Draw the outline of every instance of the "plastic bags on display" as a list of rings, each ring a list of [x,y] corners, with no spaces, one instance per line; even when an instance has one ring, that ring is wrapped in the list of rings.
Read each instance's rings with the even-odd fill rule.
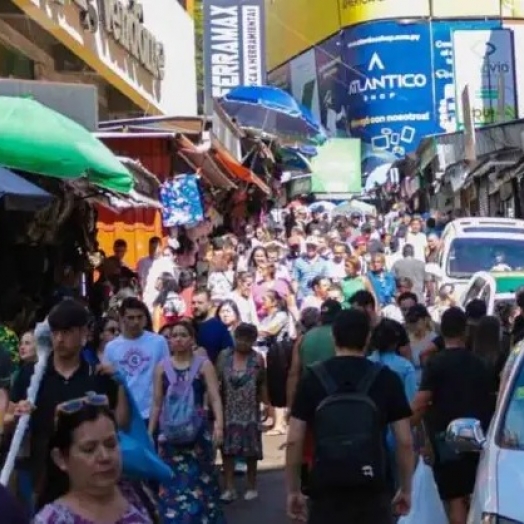
[[[412,494],[412,501],[411,510],[409,514],[400,518],[397,524],[449,524],[444,508],[443,504],[440,498],[431,467],[426,464],[420,456],[413,479]]]

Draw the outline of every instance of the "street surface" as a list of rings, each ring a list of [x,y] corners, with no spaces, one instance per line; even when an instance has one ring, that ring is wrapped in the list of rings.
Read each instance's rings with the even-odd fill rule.
[[[264,460],[258,464],[259,477],[258,488],[259,496],[257,500],[246,503],[242,498],[245,482],[245,477],[237,477],[237,487],[239,494],[239,500],[230,505],[226,506],[227,524],[289,524],[285,514],[285,484],[283,468],[284,462],[284,451],[278,448],[285,440],[285,436],[263,436],[264,450]]]

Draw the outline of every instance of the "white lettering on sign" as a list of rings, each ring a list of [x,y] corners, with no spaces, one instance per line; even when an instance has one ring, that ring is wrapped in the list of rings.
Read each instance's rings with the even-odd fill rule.
[[[238,22],[238,6],[226,7],[215,6],[210,5],[210,29],[211,51],[211,73],[212,97],[221,97],[225,95],[233,88],[241,84],[240,75],[240,62],[239,45]]]
[[[263,78],[261,52],[261,29],[260,25],[261,19],[260,8],[257,6],[244,6],[242,9],[242,18],[243,44],[244,48],[243,53],[244,60],[243,67],[244,85],[261,85],[263,82]]]
[[[105,30],[110,35],[132,55],[143,66],[157,79],[162,79],[165,62],[164,47],[144,25],[143,7],[139,2],[135,1],[126,5],[119,0],[99,0],[99,5]]]

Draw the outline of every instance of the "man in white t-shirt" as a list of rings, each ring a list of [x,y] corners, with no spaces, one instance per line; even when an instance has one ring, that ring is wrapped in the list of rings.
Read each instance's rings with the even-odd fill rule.
[[[158,237],[152,237],[149,241],[149,252],[148,256],[141,258],[138,262],[137,266],[137,270],[139,277],[141,289],[144,290],[146,286],[149,273],[153,264],[155,260],[161,257],[162,251],[162,240]]]
[[[414,250],[414,258],[420,260],[425,263],[426,261],[427,239],[426,234],[422,232],[422,223],[421,219],[417,217],[413,217],[410,223],[410,226],[405,239],[405,244],[409,244],[413,246]]]
[[[156,366],[170,355],[167,343],[164,337],[145,330],[145,305],[138,299],[134,297],[125,298],[120,307],[120,315],[122,330],[122,334],[106,345],[104,352],[103,360],[113,366],[117,372],[122,374],[144,420],[147,428],[153,400],[154,373]]]

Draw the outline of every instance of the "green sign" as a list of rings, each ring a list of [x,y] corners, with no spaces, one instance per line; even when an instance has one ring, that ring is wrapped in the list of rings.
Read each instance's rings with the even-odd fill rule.
[[[312,193],[317,194],[351,194],[360,193],[362,188],[361,165],[361,144],[359,139],[343,138],[332,138],[323,145],[317,148],[318,154],[311,160],[312,180]]]

